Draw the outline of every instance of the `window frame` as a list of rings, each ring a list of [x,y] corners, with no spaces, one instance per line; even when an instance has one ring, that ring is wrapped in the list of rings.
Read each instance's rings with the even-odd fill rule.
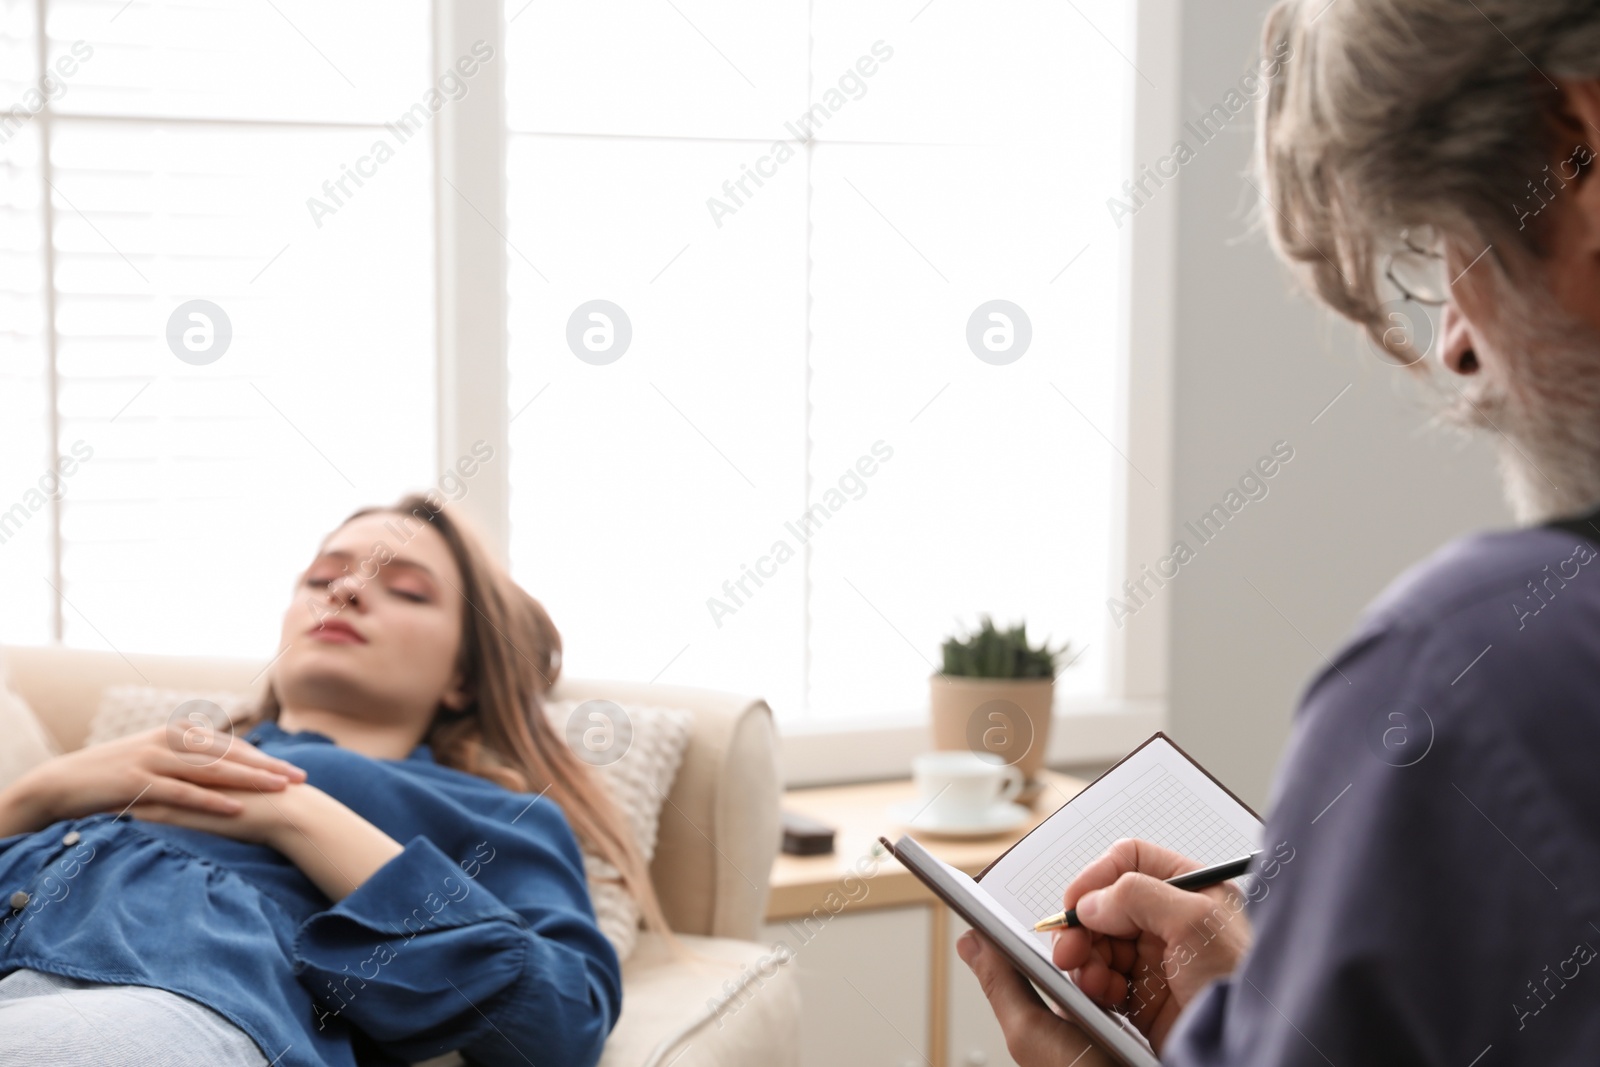
[[[439,263],[440,463],[461,454],[467,430],[505,455],[512,397],[508,399],[505,176],[507,129],[503,63],[490,64],[498,89],[472,95],[442,116],[436,132],[437,173],[454,184],[436,181]],[[1112,437],[1129,462],[1119,467],[1109,598],[1123,580],[1169,552],[1172,523],[1172,382],[1177,190],[1150,201],[1118,231],[1123,289],[1119,334],[1118,394],[1120,419]],[[1059,766],[1117,759],[1167,722],[1169,595],[1159,595],[1112,633],[1108,693],[1098,698],[1058,698],[1047,762]],[[790,786],[900,776],[908,773],[912,756],[928,747],[927,722],[902,716],[873,721],[785,724],[781,742],[785,782]],[[1130,70],[1133,123],[1129,172],[1166,152],[1179,135],[1178,92],[1158,88]],[[1135,61],[1143,70],[1178,71],[1178,0],[1134,0]],[[459,42],[487,41],[504,57],[505,13],[501,3],[475,9],[435,0],[435,56],[444,59]],[[509,463],[498,463],[463,502],[502,562],[509,563]],[[1139,293],[1139,315],[1132,314],[1131,293]],[[482,197],[462,207],[470,188]]]
[[[489,43],[499,61],[482,66],[480,89],[439,113],[433,128],[438,469],[445,470],[481,439],[504,461],[482,465],[471,492],[460,503],[501,563],[509,565],[510,527],[509,423],[515,398],[508,397],[506,190],[505,9],[502,4],[470,5],[433,0],[431,53],[436,70],[480,40]],[[1118,231],[1124,294],[1119,312],[1118,423],[1111,436],[1129,462],[1119,467],[1109,596],[1119,595],[1116,586],[1168,552],[1172,520],[1172,450],[1175,259],[1178,190],[1151,200]],[[1169,595],[1158,595],[1111,636],[1107,694],[1094,698],[1058,698],[1048,760],[1052,764],[1090,763],[1118,757],[1167,722]],[[928,747],[927,726],[922,718],[902,716],[873,721],[785,725],[782,744],[786,780],[790,785],[889,777],[907,773],[912,756]],[[1179,135],[1178,96],[1130,73],[1133,88],[1130,172],[1166,151]],[[1141,68],[1165,73],[1178,70],[1178,0],[1135,0],[1135,60]],[[46,358],[55,366],[53,247],[46,246]],[[50,456],[59,451],[57,376],[50,375]],[[59,589],[61,552],[59,502],[52,501],[52,565]],[[52,115],[48,105],[36,117],[48,177]],[[35,0],[41,70],[45,64],[47,0]],[[54,598],[52,639],[63,638],[60,596]],[[1139,315],[1132,315],[1132,293],[1139,293]],[[54,210],[48,194],[42,210]]]

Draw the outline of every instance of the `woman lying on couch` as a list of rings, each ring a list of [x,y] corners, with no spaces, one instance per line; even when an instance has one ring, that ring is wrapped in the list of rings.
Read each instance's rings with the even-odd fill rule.
[[[539,702],[559,671],[560,638],[546,614],[447,513],[414,496],[389,509],[359,511],[328,537],[298,583],[258,720],[243,739],[205,729],[157,730],[53,758],[0,794],[0,881],[0,1064],[337,1066],[421,1061],[456,1049],[476,1064],[594,1065],[621,1007],[618,957],[596,925],[576,836],[617,869],[652,926],[664,926],[642,859],[617,809],[544,716]],[[227,611],[225,588],[218,588],[195,609]]]

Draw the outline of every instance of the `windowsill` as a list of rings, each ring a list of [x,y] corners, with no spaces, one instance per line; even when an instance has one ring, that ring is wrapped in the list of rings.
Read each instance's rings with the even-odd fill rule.
[[[926,712],[872,720],[780,726],[780,756],[785,788],[902,778],[910,775],[912,757],[931,748]],[[1073,698],[1056,703],[1045,762],[1052,767],[1116,761],[1165,725],[1164,700],[1117,700],[1109,698]]]

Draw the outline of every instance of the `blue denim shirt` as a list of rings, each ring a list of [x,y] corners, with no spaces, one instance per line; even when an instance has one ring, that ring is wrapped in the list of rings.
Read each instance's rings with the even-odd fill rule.
[[[40,832],[0,839],[0,973],[25,968],[99,982],[159,987],[206,1004],[249,1034],[277,1067],[336,1067],[418,1061],[459,1049],[474,1064],[593,1066],[620,1011],[621,981],[617,955],[596,925],[578,846],[561,810],[550,800],[512,792],[480,777],[439,766],[425,744],[403,760],[377,760],[338,746],[324,735],[265,723],[246,735],[259,748],[304,768],[311,782],[404,844],[404,850],[336,905],[279,852],[208,833],[107,814],[59,822]]]
[[[1248,910],[1256,939],[1233,976],[1211,983],[1179,1017],[1161,1057],[1171,1067],[1442,1067],[1593,1064],[1600,1055],[1600,764],[1600,554],[1587,539],[1552,529],[1538,528],[1477,536],[1452,545],[1401,579],[1369,610],[1353,639],[1314,681],[1300,710],[1280,771],[1263,840],[1293,851]]]

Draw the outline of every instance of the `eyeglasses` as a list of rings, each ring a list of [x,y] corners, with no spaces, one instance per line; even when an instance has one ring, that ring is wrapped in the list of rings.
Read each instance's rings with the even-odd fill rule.
[[[1431,251],[1413,239],[1409,231],[1404,231],[1401,236],[1404,248],[1389,255],[1384,274],[1386,278],[1400,293],[1404,300],[1428,307],[1441,307],[1450,302],[1450,292],[1445,259],[1440,253]]]

